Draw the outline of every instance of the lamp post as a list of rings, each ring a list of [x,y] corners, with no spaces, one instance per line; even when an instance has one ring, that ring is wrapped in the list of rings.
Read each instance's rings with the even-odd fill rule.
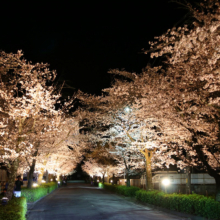
[[[162,184],[163,184],[165,189],[165,193],[167,193],[167,186],[171,185],[170,184],[170,180],[166,178],[162,180]]]

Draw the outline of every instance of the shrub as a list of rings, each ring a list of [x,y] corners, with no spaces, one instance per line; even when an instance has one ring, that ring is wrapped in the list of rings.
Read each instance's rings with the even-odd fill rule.
[[[118,186],[116,185],[115,185],[104,183],[104,189],[111,190],[109,191],[116,192],[116,190]]]
[[[0,206],[0,219],[9,220],[23,220],[27,219],[25,217],[27,210],[27,205],[26,198],[24,197],[16,198],[15,196],[13,199],[9,201],[7,205],[3,206]]]
[[[134,197],[136,192],[137,191],[141,189],[138,187],[131,186],[131,187],[124,186],[118,185],[120,186],[117,186],[116,192],[119,194],[130,197]]]
[[[99,182],[98,186],[100,187],[98,188],[104,188],[104,187],[103,183]]]
[[[115,185],[104,183],[103,185],[103,189],[104,188],[108,190],[112,191],[125,196],[134,197],[136,192],[136,191],[141,190],[139,189],[141,188],[132,186],[130,187],[119,185]]]
[[[45,183],[40,186],[43,187],[44,187],[48,189],[48,193],[49,193],[55,190],[58,186],[59,185],[55,182],[50,182],[52,183]]]
[[[57,183],[53,182],[49,183],[46,183],[34,188],[29,189],[27,188],[22,188],[21,193],[21,195],[25,197],[27,200],[27,202],[34,202],[43,197],[57,188]]]

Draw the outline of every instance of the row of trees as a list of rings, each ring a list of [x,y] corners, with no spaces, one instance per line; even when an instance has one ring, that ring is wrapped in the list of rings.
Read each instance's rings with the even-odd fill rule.
[[[100,96],[93,96],[79,92],[78,96],[84,107],[76,112],[82,116],[84,124],[91,128],[91,139],[96,143],[102,143],[104,148],[106,143],[112,147],[106,148],[119,165],[123,165],[127,176],[133,171],[137,171],[142,168],[143,160],[146,164],[147,182],[147,188],[152,190],[152,168],[175,165],[180,169],[191,166],[205,171],[215,178],[218,195],[220,191],[220,139],[219,130],[220,122],[219,118],[220,114],[220,52],[219,48],[220,42],[220,6],[218,0],[209,0],[201,3],[199,8],[193,8],[190,4],[186,5],[192,14],[192,23],[183,27],[169,29],[166,33],[159,37],[155,37],[155,41],[150,43],[150,49],[145,53],[150,53],[152,58],[162,57],[163,62],[161,66],[151,67],[147,66],[140,74],[110,69],[109,73],[115,75],[115,81],[111,87],[103,90],[104,94]]]
[[[29,181],[28,186],[31,187],[33,174],[35,170],[39,172],[39,182],[41,182],[44,173],[47,169],[51,173],[55,173],[59,176],[61,174],[67,174],[73,170],[82,157],[82,149],[80,143],[79,126],[78,119],[71,116],[68,112],[72,107],[72,100],[63,100],[61,96],[61,91],[56,88],[54,81],[56,77],[56,72],[48,70],[48,65],[44,64],[33,64],[23,59],[21,51],[16,54],[1,52],[0,57],[0,150],[0,163],[8,169],[9,173],[7,196],[10,200],[14,187],[14,182],[17,174],[29,171]]]
[[[160,37],[156,37],[154,42],[150,42],[150,49],[145,53],[150,53],[152,58],[162,57],[163,63],[159,66],[153,67],[147,66],[140,74],[110,69],[109,74],[114,74],[115,80],[111,87],[103,90],[103,96],[94,96],[79,92],[76,96],[83,105],[72,115],[68,112],[72,108],[73,99],[63,100],[61,96],[61,92],[54,84],[56,73],[49,70],[47,64],[32,64],[23,59],[20,51],[16,54],[9,54],[1,52],[0,65],[0,162],[6,166],[9,171],[8,197],[11,198],[14,185],[14,180],[18,172],[29,170],[31,174],[35,170],[39,171],[39,182],[45,170],[59,174],[71,172],[81,159],[84,148],[90,149],[83,169],[92,175],[101,174],[104,178],[104,174],[125,174],[129,185],[130,175],[142,173],[146,169],[147,183],[147,188],[152,190],[152,168],[174,165],[181,169],[185,167],[193,166],[199,169],[203,169],[216,179],[217,193],[220,193],[220,152],[219,136],[220,72],[220,53],[219,49],[220,37],[219,33],[220,25],[220,6],[218,0],[211,0],[202,2],[199,9],[194,9],[190,4],[186,5],[191,12],[193,22],[186,26],[178,28],[172,28]],[[83,124],[88,132],[84,135],[79,133],[79,124]]]

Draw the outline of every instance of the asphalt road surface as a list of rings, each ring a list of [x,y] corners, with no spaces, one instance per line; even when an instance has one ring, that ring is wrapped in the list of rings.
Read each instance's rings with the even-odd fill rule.
[[[87,184],[72,183],[58,189],[35,204],[28,213],[28,220],[175,220],[186,219],[183,218],[152,209],[146,206],[134,203],[126,199],[121,196],[116,195],[107,191],[96,187],[92,187]]]

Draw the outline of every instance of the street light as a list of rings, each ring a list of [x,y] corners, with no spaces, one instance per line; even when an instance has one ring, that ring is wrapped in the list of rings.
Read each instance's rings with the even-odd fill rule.
[[[33,183],[33,187],[37,187],[39,185],[37,183]]]
[[[170,184],[170,180],[166,178],[162,180],[162,184],[163,184],[165,189],[165,193],[167,193],[167,186],[171,185]]]

